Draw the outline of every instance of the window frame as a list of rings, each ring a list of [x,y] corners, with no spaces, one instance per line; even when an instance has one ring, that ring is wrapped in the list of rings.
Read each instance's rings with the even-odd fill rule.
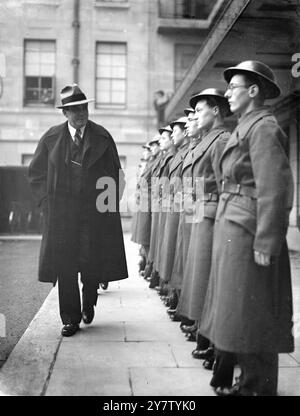
[[[25,38],[23,44],[23,107],[39,107],[52,108],[55,106],[56,90],[56,39],[43,39]],[[54,75],[50,76],[44,76],[40,75],[36,76],[28,75],[26,73],[26,54],[27,52],[26,45],[28,42],[53,43],[54,47]],[[32,77],[38,78],[39,86],[38,85],[39,97],[40,98],[41,85],[40,84],[43,78],[47,78],[51,79],[52,99],[48,102],[36,101],[32,101],[28,100],[27,95],[28,88],[27,85],[27,78]]]
[[[95,50],[95,109],[109,109],[126,110],[128,103],[128,46],[127,42],[113,41],[96,41]],[[125,72],[125,78],[115,78],[111,77],[109,78],[105,77],[101,77],[97,75],[99,69],[98,64],[98,55],[101,55],[98,52],[98,45],[123,45],[125,50],[124,56],[125,58],[125,66],[124,64]],[[103,103],[99,102],[99,97],[97,91],[98,81],[102,79],[105,80],[120,80],[124,81],[125,85],[124,92],[124,103],[120,104],[114,103],[113,102],[107,103]],[[112,91],[110,87],[110,96]],[[112,57],[112,54],[108,55]]]

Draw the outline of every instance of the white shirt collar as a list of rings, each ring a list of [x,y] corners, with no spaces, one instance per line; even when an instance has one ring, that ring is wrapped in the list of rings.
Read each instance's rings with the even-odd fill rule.
[[[76,132],[76,130],[73,126],[72,127],[68,121],[68,128],[73,141],[74,141],[74,137]],[[84,126],[80,129],[81,131],[81,137],[83,137],[86,125]]]

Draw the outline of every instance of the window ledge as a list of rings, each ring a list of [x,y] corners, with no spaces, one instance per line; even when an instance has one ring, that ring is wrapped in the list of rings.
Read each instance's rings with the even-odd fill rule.
[[[96,7],[109,8],[115,8],[126,9],[130,8],[130,6],[128,2],[124,3],[125,2],[104,2],[95,0],[94,2],[94,6]]]
[[[50,2],[46,0],[25,0],[24,5],[42,5],[46,6],[59,7],[61,4],[61,0],[54,0]]]

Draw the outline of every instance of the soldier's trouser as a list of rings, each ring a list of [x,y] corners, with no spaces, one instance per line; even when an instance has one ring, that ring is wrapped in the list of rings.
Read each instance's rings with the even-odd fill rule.
[[[257,354],[237,354],[237,361],[241,369],[241,373],[238,384],[241,386],[242,390],[250,391],[260,396],[277,396],[278,372],[278,353],[259,353]]]

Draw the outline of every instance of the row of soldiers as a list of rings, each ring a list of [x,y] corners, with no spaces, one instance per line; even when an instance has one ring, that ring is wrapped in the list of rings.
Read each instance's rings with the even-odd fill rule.
[[[224,71],[224,78],[228,85],[225,94],[216,88],[208,88],[191,97],[184,115],[160,130],[158,135],[144,145],[144,152],[137,190],[137,211],[133,221],[132,240],[140,245],[142,262],[139,269],[150,282],[150,288],[156,288],[167,306],[170,319],[180,322],[180,327],[197,346],[192,353],[194,358],[203,359],[205,368],[214,370],[210,384],[217,394],[223,396],[276,395],[278,380],[278,353],[293,351],[294,343],[292,332],[292,294],[289,255],[286,242],[286,235],[293,198],[293,181],[287,153],[287,139],[270,108],[264,104],[265,100],[278,97],[281,92],[273,72],[266,64],[256,61],[245,61]],[[237,125],[231,134],[226,126],[225,117],[236,115]],[[233,381],[235,365],[240,369],[240,375]]]

